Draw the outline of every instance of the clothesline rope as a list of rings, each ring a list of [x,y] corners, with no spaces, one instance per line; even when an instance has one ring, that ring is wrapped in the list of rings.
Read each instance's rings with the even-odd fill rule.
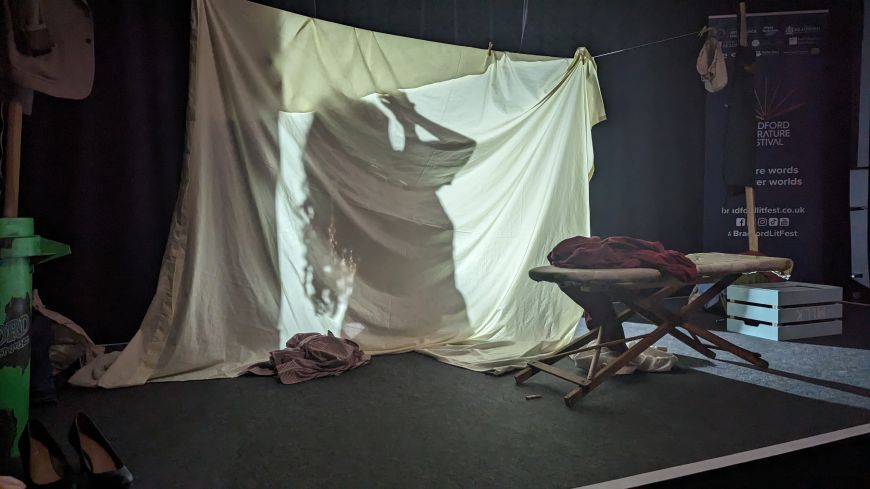
[[[524,0],[523,6],[522,19],[521,32],[520,45],[520,49],[522,49],[527,22],[528,16],[528,0]]]
[[[691,36],[696,36],[701,34],[707,30],[706,27],[700,30],[659,40],[646,43],[634,46],[613,51],[593,56],[593,58],[598,58],[611,55],[625,52],[649,46],[673,40]]]

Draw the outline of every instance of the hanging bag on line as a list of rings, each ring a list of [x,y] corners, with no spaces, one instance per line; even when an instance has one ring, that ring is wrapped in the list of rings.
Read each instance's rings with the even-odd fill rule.
[[[722,49],[721,42],[710,36],[705,42],[699,53],[696,64],[696,69],[700,76],[707,91],[713,93],[720,91],[727,85],[728,79],[724,55]]]

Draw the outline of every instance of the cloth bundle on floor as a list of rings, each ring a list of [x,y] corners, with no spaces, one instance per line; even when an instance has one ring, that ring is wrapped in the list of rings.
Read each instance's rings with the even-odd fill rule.
[[[273,351],[270,355],[270,362],[252,367],[251,372],[260,375],[271,375],[276,374],[282,384],[295,384],[322,377],[335,376],[368,363],[370,356],[361,351],[358,345],[352,341],[336,337],[329,331],[327,335],[323,335],[316,333],[302,333],[294,335],[287,343],[285,349]]]
[[[300,332],[328,333],[355,341],[369,355],[416,350],[461,367],[501,373],[552,352],[569,342],[580,311],[566,296],[528,281],[525,271],[542,263],[548,249],[563,236],[589,233],[588,183],[593,171],[591,127],[605,117],[593,58],[581,47],[572,60],[519,55],[379,34],[297,15],[243,0],[194,0],[187,162],[156,293],[137,335],[97,384],[108,388],[159,380],[191,380],[239,375]]]
[[[698,277],[696,265],[683,254],[677,251],[665,249],[661,243],[647,241],[629,237],[617,236],[608,238],[576,236],[560,242],[548,255],[549,262],[554,266],[568,268],[586,268],[595,269],[618,268],[653,268],[670,275],[682,281],[692,281]]]
[[[638,370],[645,372],[669,372],[678,362],[677,356],[664,350],[654,347],[649,347],[641,353],[624,367],[617,371],[615,375],[622,375],[631,374]],[[595,352],[590,350],[568,356],[575,362],[575,366],[588,372],[590,368]],[[611,362],[618,358],[621,352],[616,352],[607,347],[603,347],[599,357],[596,371],[603,369]],[[632,347],[638,341],[632,341],[625,346]],[[586,346],[594,346],[598,341],[592,341]]]

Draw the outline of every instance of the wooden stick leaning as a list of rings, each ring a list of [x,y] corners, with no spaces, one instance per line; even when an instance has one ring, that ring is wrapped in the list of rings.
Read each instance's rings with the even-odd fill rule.
[[[746,208],[749,250],[753,252],[758,252],[759,250],[756,223],[754,189],[751,185],[745,187]],[[739,12],[739,45],[742,47],[748,47],[748,39],[746,17],[746,6],[745,2],[740,2],[738,6]]]
[[[13,100],[8,103],[7,119],[8,123],[5,145],[6,151],[5,158],[5,170],[4,175],[5,181],[4,198],[3,217],[17,217],[18,211],[21,147],[21,140],[23,117],[23,111],[20,102]]]

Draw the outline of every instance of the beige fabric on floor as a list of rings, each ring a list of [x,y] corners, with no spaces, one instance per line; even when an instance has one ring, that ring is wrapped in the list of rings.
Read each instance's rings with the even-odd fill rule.
[[[104,353],[106,348],[97,346],[87,334],[82,327],[63,315],[47,308],[42,301],[37,289],[33,289],[33,309],[52,321],[52,331],[53,337],[52,344],[49,350],[49,356],[53,371],[55,375],[68,368],[76,362],[87,364]]]
[[[605,117],[594,63],[583,48],[570,60],[498,53],[374,33],[299,16],[241,0],[195,0],[187,162],[157,291],[137,336],[96,384],[108,388],[157,380],[190,380],[237,375],[281,346],[296,332],[332,332],[354,340],[369,354],[418,350],[450,363],[477,370],[500,372],[561,348],[571,337],[581,310],[555,288],[537,286],[525,276],[528,268],[545,263],[546,253],[560,238],[589,233],[588,180],[593,170],[590,128]]]

